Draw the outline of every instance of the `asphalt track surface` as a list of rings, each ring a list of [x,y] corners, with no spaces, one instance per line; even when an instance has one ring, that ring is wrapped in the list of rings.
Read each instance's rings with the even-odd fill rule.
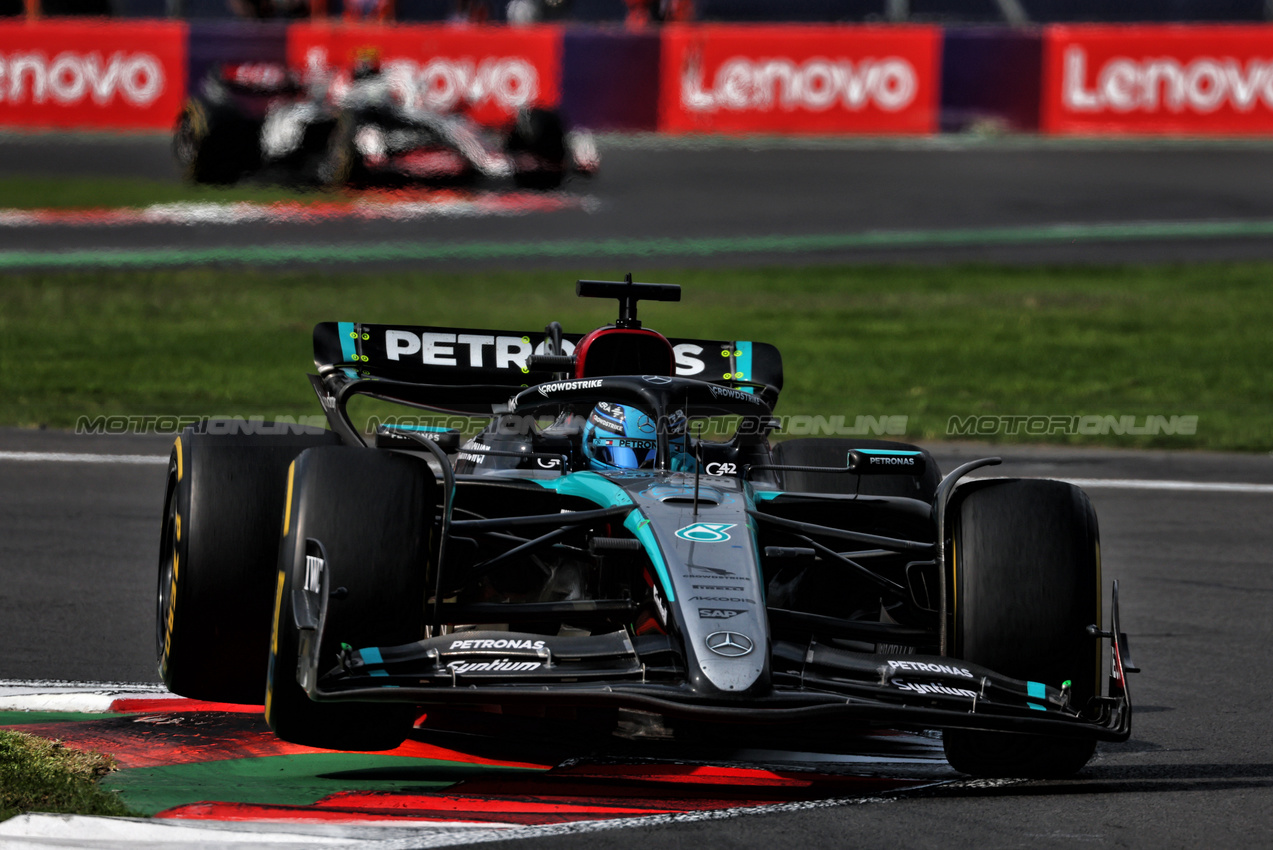
[[[263,224],[0,227],[0,268],[92,263],[117,265],[237,263],[433,268],[530,267],[644,269],[706,265],[910,262],[1104,263],[1273,258],[1273,142],[1119,142],[943,137],[915,140],[672,140],[602,137],[602,173],[593,181],[573,181],[565,191],[586,200],[586,208],[539,215],[430,218],[426,220]],[[86,174],[174,179],[176,175],[166,136],[144,135],[121,138],[0,135],[0,174]]]
[[[1013,140],[843,143],[672,145],[617,140],[603,144],[603,175],[570,190],[596,199],[591,211],[393,224],[0,228],[0,259],[15,252],[83,250],[93,254],[170,249],[199,263],[198,250],[335,245],[363,263],[385,244],[414,246],[415,258],[380,261],[417,267],[553,265],[577,269],[581,258],[530,252],[524,257],[494,255],[481,246],[630,240],[585,262],[621,270],[690,265],[833,262],[1146,262],[1273,257],[1273,144],[1024,144]],[[1273,747],[1267,731],[1273,688],[1270,679],[1273,525],[1273,457],[1012,449],[1003,473],[1075,478],[1251,484],[1252,488],[1158,489],[1138,484],[1088,487],[1101,519],[1105,577],[1121,579],[1124,627],[1131,635],[1132,658],[1146,671],[1130,680],[1136,711],[1132,741],[1102,747],[1096,760],[1075,780],[925,791],[882,803],[530,840],[542,847],[764,847],[1267,846],[1273,830]],[[162,461],[119,464],[0,457],[0,678],[152,682],[155,565],[164,470]],[[165,177],[172,173],[164,138],[122,139],[0,138],[0,173],[83,173]],[[0,451],[165,457],[171,437],[88,438],[57,432],[0,430]],[[986,447],[944,446],[936,452],[946,468]],[[872,248],[868,234],[920,234]],[[462,257],[434,249],[455,244],[479,246]],[[827,237],[808,251],[795,239]]]
[[[807,847],[1267,846],[1273,802],[1273,762],[1267,720],[1273,693],[1269,672],[1273,588],[1267,553],[1273,549],[1273,457],[1222,454],[1034,449],[949,445],[936,450],[943,467],[997,451],[1010,461],[996,473],[1124,481],[1087,487],[1100,516],[1105,578],[1121,580],[1123,624],[1131,637],[1132,658],[1145,672],[1130,679],[1136,713],[1132,741],[1102,746],[1097,759],[1075,780],[904,793],[889,802],[528,840],[533,846],[606,848],[667,847]],[[151,456],[151,462],[114,463],[0,458],[0,556],[4,577],[0,590],[0,678],[154,682],[154,586],[167,438],[159,435],[118,438],[0,429],[0,451]],[[1155,489],[1145,481],[1246,485],[1233,488]]]

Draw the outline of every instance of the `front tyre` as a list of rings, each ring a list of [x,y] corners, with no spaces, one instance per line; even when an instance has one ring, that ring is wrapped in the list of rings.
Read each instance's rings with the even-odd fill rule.
[[[296,680],[300,659],[300,635],[295,618],[294,593],[305,582],[308,539],[321,542],[332,589],[344,588],[329,598],[323,644],[319,649],[319,677],[336,666],[341,643],[356,648],[405,644],[423,638],[427,581],[433,549],[433,525],[440,492],[429,466],[415,457],[372,449],[336,447],[303,452],[289,473],[291,485],[277,575],[265,705],[265,717],[278,737],[297,744],[335,750],[378,751],[397,748],[410,732],[417,713],[412,705],[312,701]]]
[[[262,678],[265,671],[273,590],[288,464],[306,448],[339,443],[333,432],[278,423],[211,420],[186,429],[176,440],[170,456],[162,521],[157,584],[156,655],[160,676],[170,691],[187,697],[219,702],[261,705],[263,698]]]
[[[962,485],[952,501],[953,541],[948,577],[950,656],[985,666],[1008,677],[1059,687],[1070,681],[1073,707],[1082,710],[1100,691],[1101,645],[1085,632],[1088,625],[1101,623],[1101,596],[1099,534],[1095,512],[1082,490],[1060,481],[998,479]],[[958,771],[984,777],[1058,778],[1074,774],[1089,761],[1095,750],[1095,739],[956,729],[943,733],[946,758]]]

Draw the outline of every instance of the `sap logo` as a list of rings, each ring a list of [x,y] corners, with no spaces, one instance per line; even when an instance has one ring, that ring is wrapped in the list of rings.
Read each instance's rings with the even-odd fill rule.
[[[736,524],[698,522],[682,528],[675,532],[676,537],[692,542],[703,543],[723,542],[730,539],[729,529],[734,528]]]
[[[729,619],[747,612],[745,610],[735,609],[713,608],[699,608],[698,612],[700,619]]]

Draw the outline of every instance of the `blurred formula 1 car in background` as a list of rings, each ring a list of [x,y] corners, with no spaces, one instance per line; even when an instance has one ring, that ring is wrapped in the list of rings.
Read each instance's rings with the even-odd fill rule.
[[[592,175],[600,162],[594,140],[586,130],[567,131],[558,113],[537,107],[520,110],[510,128],[485,127],[459,112],[442,112],[420,107],[393,73],[383,73],[375,60],[360,60],[347,84],[326,75],[307,81],[280,63],[248,63],[217,66],[209,72],[183,108],[174,131],[173,151],[186,179],[198,183],[231,184],[248,177],[302,187],[337,188],[348,185],[408,185],[414,183],[471,183],[484,179],[509,180],[520,188],[553,189],[571,174]]]

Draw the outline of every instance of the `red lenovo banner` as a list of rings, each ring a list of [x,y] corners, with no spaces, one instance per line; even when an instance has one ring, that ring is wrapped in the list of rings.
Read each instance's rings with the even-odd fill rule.
[[[465,111],[481,123],[503,123],[521,107],[540,105],[554,108],[560,101],[562,31],[555,25],[517,28],[432,25],[384,27],[380,26],[301,24],[290,26],[288,34],[288,63],[311,74],[332,73],[335,90],[348,85],[349,74],[358,56],[377,55],[386,74],[403,95],[424,108],[440,111]]]
[[[1074,27],[1052,27],[1045,30],[1041,127],[1046,132],[1062,134],[1127,133],[1247,134],[1273,132],[1273,26],[1188,26]]]
[[[779,26],[668,26],[663,29],[659,130],[673,133],[712,132],[845,133],[931,133],[937,129],[941,33],[937,27]]]
[[[186,92],[186,24],[163,22],[118,23],[73,21],[0,23],[0,126],[43,128],[118,129],[171,129]]]

